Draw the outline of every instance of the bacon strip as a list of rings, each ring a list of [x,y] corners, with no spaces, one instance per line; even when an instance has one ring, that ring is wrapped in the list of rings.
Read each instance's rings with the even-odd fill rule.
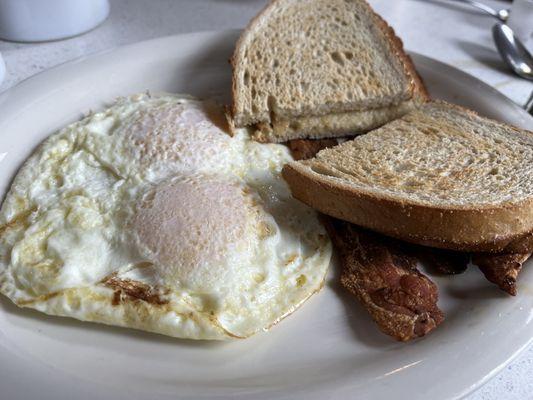
[[[526,261],[530,258],[532,254],[530,251],[526,253],[492,254],[486,253],[475,254],[472,259],[473,264],[477,265],[482,272],[489,281],[499,286],[499,288],[513,296],[517,295],[517,279],[524,263]]]
[[[303,160],[311,158],[315,156],[320,150],[337,145],[339,140],[335,139],[317,139],[313,140],[307,139],[295,139],[289,141],[286,143],[290,150],[295,160]]]
[[[343,266],[341,282],[362,304],[383,332],[400,341],[406,341],[426,335],[440,324],[444,319],[444,315],[437,305],[438,295],[438,287],[416,269],[417,260],[400,249],[401,243],[377,234],[359,228],[352,224],[330,218],[327,227]]]
[[[470,253],[459,252],[448,250],[438,249],[420,246],[416,247],[415,252],[422,262],[435,269],[439,274],[452,275],[460,274],[466,271],[471,257]]]

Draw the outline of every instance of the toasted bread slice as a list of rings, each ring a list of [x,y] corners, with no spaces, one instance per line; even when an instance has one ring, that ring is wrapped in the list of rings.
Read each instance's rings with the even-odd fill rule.
[[[296,198],[324,213],[413,243],[455,250],[496,252],[511,248],[533,232],[533,133],[515,128],[480,116],[469,110],[443,102],[432,102],[376,130],[334,147],[322,150],[313,159],[289,163],[282,172]]]
[[[428,95],[410,59],[405,53],[401,42],[384,20],[379,17],[364,0],[274,0],[250,24],[239,39],[232,59],[233,71],[233,88],[232,123],[236,128],[250,127],[255,138],[262,141],[283,142],[291,139],[332,137],[365,132],[401,116],[418,104],[427,100]]]

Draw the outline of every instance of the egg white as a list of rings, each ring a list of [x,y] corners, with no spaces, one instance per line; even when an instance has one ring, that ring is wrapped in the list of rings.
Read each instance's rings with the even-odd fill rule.
[[[286,146],[252,142],[244,131],[230,137],[221,128],[223,119],[217,106],[184,96],[140,94],[121,99],[104,111],[93,114],[49,137],[26,162],[17,175],[0,211],[0,291],[18,305],[51,314],[156,332],[177,337],[200,339],[243,338],[268,328],[293,311],[322,286],[331,256],[331,245],[314,212],[293,198],[280,174],[283,165],[292,160]]]

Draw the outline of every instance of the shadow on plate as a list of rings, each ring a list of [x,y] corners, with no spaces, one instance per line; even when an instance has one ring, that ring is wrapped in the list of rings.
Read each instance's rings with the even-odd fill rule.
[[[495,47],[493,48],[487,47],[473,42],[462,40],[456,40],[457,46],[463,50],[471,56],[477,61],[485,66],[498,71],[506,74],[511,77],[513,76],[511,72],[506,66],[504,62],[500,57]]]
[[[508,299],[512,297],[504,292],[494,285],[489,283],[484,286],[482,282],[479,286],[474,287],[464,288],[448,287],[446,290],[446,294],[451,297],[462,300],[468,300],[483,301],[495,299]],[[480,279],[484,279],[482,276]]]
[[[185,65],[180,66],[175,75],[181,77],[177,80],[176,87],[172,88],[175,92],[187,93],[199,98],[204,99],[208,98],[213,99],[222,104],[230,104],[232,69],[229,61],[233,53],[234,47],[240,32],[237,30],[233,31],[224,31],[217,33],[218,37],[201,53],[196,53],[187,59]]]

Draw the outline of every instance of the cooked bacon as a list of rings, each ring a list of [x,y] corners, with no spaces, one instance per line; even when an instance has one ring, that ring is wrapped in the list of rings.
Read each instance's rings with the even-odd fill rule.
[[[295,139],[289,141],[286,143],[290,150],[295,160],[303,160],[311,158],[315,156],[322,149],[334,146],[338,144],[338,139],[317,139],[313,140],[307,139]]]
[[[518,253],[525,254],[533,252],[533,232],[530,232],[508,244],[502,253],[508,253],[506,254],[514,253]]]
[[[475,254],[472,259],[473,264],[477,265],[482,272],[489,281],[499,286],[499,288],[511,295],[515,296],[517,292],[517,279],[524,263],[526,261],[530,258],[532,254],[530,251],[526,253],[492,254],[488,253],[483,253]]]
[[[400,249],[401,243],[377,234],[364,230],[349,223],[330,218],[327,227],[342,264],[343,269],[341,279],[342,285],[352,293],[362,304],[383,332],[400,341],[406,341],[426,335],[444,320],[444,315],[437,305],[438,295],[438,287],[416,269],[417,260]]]
[[[448,250],[419,246],[415,247],[414,251],[417,256],[424,263],[429,267],[434,269],[439,273],[447,275],[451,275],[460,274],[466,271],[471,257],[470,253],[459,252]]]

